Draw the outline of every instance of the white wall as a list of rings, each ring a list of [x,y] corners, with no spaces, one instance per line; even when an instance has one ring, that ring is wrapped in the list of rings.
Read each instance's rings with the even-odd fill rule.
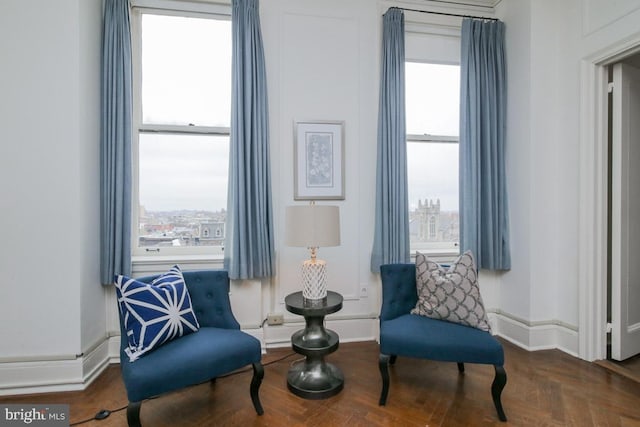
[[[523,319],[530,319],[530,303],[529,296],[531,268],[530,261],[530,216],[531,202],[530,198],[531,148],[531,61],[530,54],[531,38],[530,5],[528,1],[512,2],[507,3],[503,1],[497,13],[505,23],[506,38],[505,42],[507,66],[507,106],[506,164],[510,227],[512,270],[503,275],[499,292],[500,298],[499,308],[505,312]]]
[[[339,333],[342,341],[377,339],[377,316],[380,304],[380,278],[370,272],[370,254],[373,241],[379,68],[382,15],[390,6],[416,7],[409,2],[360,0],[347,2],[336,0],[319,2],[310,0],[274,0],[261,3],[261,26],[264,39],[270,102],[271,145],[277,258],[277,275],[270,286],[263,286],[263,316],[270,312],[285,313],[285,327],[265,327],[264,338],[268,345],[288,345],[291,332],[300,327],[301,318],[285,311],[284,296],[300,289],[300,264],[308,255],[306,250],[286,246],[283,241],[285,206],[297,203],[293,199],[293,128],[295,120],[343,120],[345,124],[346,197],[344,201],[325,202],[340,206],[342,235],[342,245],[334,248],[321,248],[319,256],[328,262],[328,287],[344,295],[345,301],[342,311],[328,317],[328,325]],[[421,24],[439,25],[446,38],[459,49],[459,43],[449,35],[460,23],[460,19],[406,12],[407,31],[419,31]],[[429,42],[426,35],[419,35],[413,32],[408,43]],[[239,320],[244,324],[254,324],[261,319],[254,310],[251,321]],[[487,303],[496,308],[499,301],[489,296]],[[452,52],[450,61],[457,62],[460,52]],[[368,288],[367,296],[361,295],[359,288]],[[487,274],[487,289],[493,279]],[[239,304],[232,296],[235,312]]]
[[[373,202],[373,189],[360,186],[361,171],[370,179],[371,173],[362,167],[375,162],[375,134],[372,125],[376,109],[364,107],[375,103],[371,88],[375,83],[375,73],[369,72],[378,66],[374,58],[375,44],[366,41],[376,40],[375,17],[368,14],[376,9],[364,7],[365,1],[345,3],[340,1],[315,2],[290,0],[269,4],[269,14],[265,14],[265,36],[278,43],[267,43],[267,53],[274,67],[269,69],[269,77],[278,87],[270,86],[273,129],[271,141],[278,160],[274,167],[274,187],[277,193],[275,208],[279,231],[276,245],[279,251],[277,300],[283,299],[286,294],[299,290],[300,262],[308,257],[307,250],[287,247],[282,238],[285,228],[284,207],[293,204],[293,120],[345,120],[345,168],[346,199],[335,203],[340,206],[341,222],[341,246],[320,249],[319,255],[328,262],[328,279],[332,289],[343,294],[355,310],[368,312],[368,305],[357,301],[359,284],[371,281],[367,272],[359,268],[366,259],[361,254],[368,252],[371,241],[365,227],[371,224],[370,215],[362,215]]]
[[[507,23],[507,50],[509,94],[507,166],[510,196],[513,269],[502,276],[498,287],[501,300],[498,316],[500,334],[527,348],[557,347],[590,360],[604,357],[604,284],[606,232],[606,216],[603,211],[606,201],[602,138],[606,123],[602,118],[603,94],[594,86],[598,77],[594,65],[609,60],[640,43],[640,3],[633,0],[614,2],[599,0],[574,0],[559,2],[547,0],[502,0],[495,11]]]
[[[499,287],[500,304],[497,318],[499,334],[528,349],[559,348],[577,355],[578,303],[577,257],[578,169],[578,105],[579,100],[578,83],[579,64],[574,52],[579,20],[576,1],[518,0],[503,1],[496,7],[496,14],[506,22],[506,43],[508,94],[507,133],[507,178],[510,210],[512,270],[501,275]]]
[[[265,289],[265,311],[283,313],[287,323],[294,322],[291,328],[298,329],[301,318],[287,312],[284,306],[284,296],[300,289],[300,265],[309,256],[305,249],[285,246],[283,239],[285,206],[299,203],[293,200],[293,129],[295,120],[344,120],[345,176],[345,201],[323,202],[340,206],[341,228],[341,246],[319,249],[319,257],[328,262],[328,288],[345,295],[344,308],[332,318],[346,320],[335,329],[353,338],[374,339],[372,315],[376,310],[375,278],[368,270],[373,224],[371,208],[374,202],[375,145],[376,133],[379,19],[376,6],[369,1],[323,1],[276,0],[261,3],[261,24],[265,47],[270,110],[272,177],[276,234],[277,274],[272,281],[272,286]],[[287,344],[292,331],[286,327],[267,328],[265,335],[266,342]],[[360,299],[359,286],[372,288],[369,297]],[[356,322],[361,326],[357,333],[349,324]]]
[[[104,304],[106,288],[95,285],[100,282],[100,252],[98,243],[100,238],[99,218],[100,212],[99,197],[100,177],[99,173],[100,155],[99,143],[100,133],[100,97],[101,35],[102,17],[102,0],[85,1],[79,0],[77,4],[78,22],[77,42],[78,46],[78,68],[79,76],[76,90],[78,114],[78,155],[80,160],[78,164],[78,208],[76,212],[80,238],[79,281],[81,292],[81,349],[84,354],[93,347],[103,341],[106,335],[106,319],[105,310],[95,310]]]
[[[580,48],[581,57],[588,57],[615,46],[620,47],[621,52],[630,41],[633,45],[639,31],[638,24],[640,16],[640,3],[636,0],[618,0],[614,2],[603,0],[582,0],[580,4],[581,30]]]
[[[0,391],[18,382],[27,390],[30,383],[51,383],[53,387],[73,387],[72,383],[83,382],[83,359],[75,356],[104,335],[103,291],[97,276],[98,182],[98,105],[99,76],[94,75],[99,68],[99,18],[101,14],[101,0],[69,0],[53,2],[45,0],[9,0],[2,2],[0,17],[0,56],[2,60],[0,115],[0,174],[2,206],[3,244],[0,260],[0,324]],[[60,369],[47,370],[47,363]],[[38,371],[38,375],[30,378],[29,373]],[[83,302],[90,304],[85,310]]]

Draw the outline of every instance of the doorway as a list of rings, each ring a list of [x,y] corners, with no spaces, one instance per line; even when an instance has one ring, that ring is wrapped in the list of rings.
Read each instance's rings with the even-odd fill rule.
[[[640,169],[636,166],[640,161],[640,91],[640,53],[608,65],[608,70],[607,159],[607,288],[606,292],[607,338],[606,358],[608,367],[622,374],[640,382],[640,271],[637,267],[637,260],[640,253]]]

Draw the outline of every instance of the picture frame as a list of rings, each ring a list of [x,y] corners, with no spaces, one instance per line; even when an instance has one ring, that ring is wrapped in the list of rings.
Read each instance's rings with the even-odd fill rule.
[[[344,121],[295,121],[294,126],[294,200],[345,200],[344,160]]]

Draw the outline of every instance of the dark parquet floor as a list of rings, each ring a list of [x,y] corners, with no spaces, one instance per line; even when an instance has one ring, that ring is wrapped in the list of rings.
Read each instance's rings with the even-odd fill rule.
[[[598,361],[600,365],[612,370],[633,380],[640,383],[640,354],[631,358],[621,361],[610,360]]]
[[[260,392],[265,414],[259,417],[254,411],[249,394],[250,372],[244,372],[168,394],[143,402],[141,418],[145,427],[192,426],[428,426],[640,426],[640,383],[596,364],[577,359],[557,350],[528,352],[504,341],[508,380],[502,400],[509,422],[499,423],[490,395],[493,367],[481,365],[465,365],[466,372],[459,376],[456,364],[400,358],[390,371],[391,382],[387,406],[381,407],[377,405],[381,384],[378,368],[378,346],[375,342],[341,343],[340,348],[326,359],[341,368],[345,376],[345,389],[336,396],[323,400],[305,400],[291,394],[286,388],[286,371],[300,357],[289,349],[270,349],[263,359],[265,376]],[[127,401],[118,365],[112,365],[84,391],[5,397],[0,397],[0,403],[65,403],[70,405],[71,423],[90,419],[101,408],[114,410],[126,406]],[[101,421],[93,420],[81,425],[101,427],[126,427],[126,410],[120,410]]]

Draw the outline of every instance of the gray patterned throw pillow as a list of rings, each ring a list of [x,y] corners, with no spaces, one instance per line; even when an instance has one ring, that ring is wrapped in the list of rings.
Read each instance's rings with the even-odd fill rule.
[[[478,285],[476,265],[472,253],[468,251],[460,255],[447,269],[428,259],[424,254],[416,253],[416,282],[418,297],[418,301],[411,313],[473,327],[490,332],[490,327],[483,304]]]

